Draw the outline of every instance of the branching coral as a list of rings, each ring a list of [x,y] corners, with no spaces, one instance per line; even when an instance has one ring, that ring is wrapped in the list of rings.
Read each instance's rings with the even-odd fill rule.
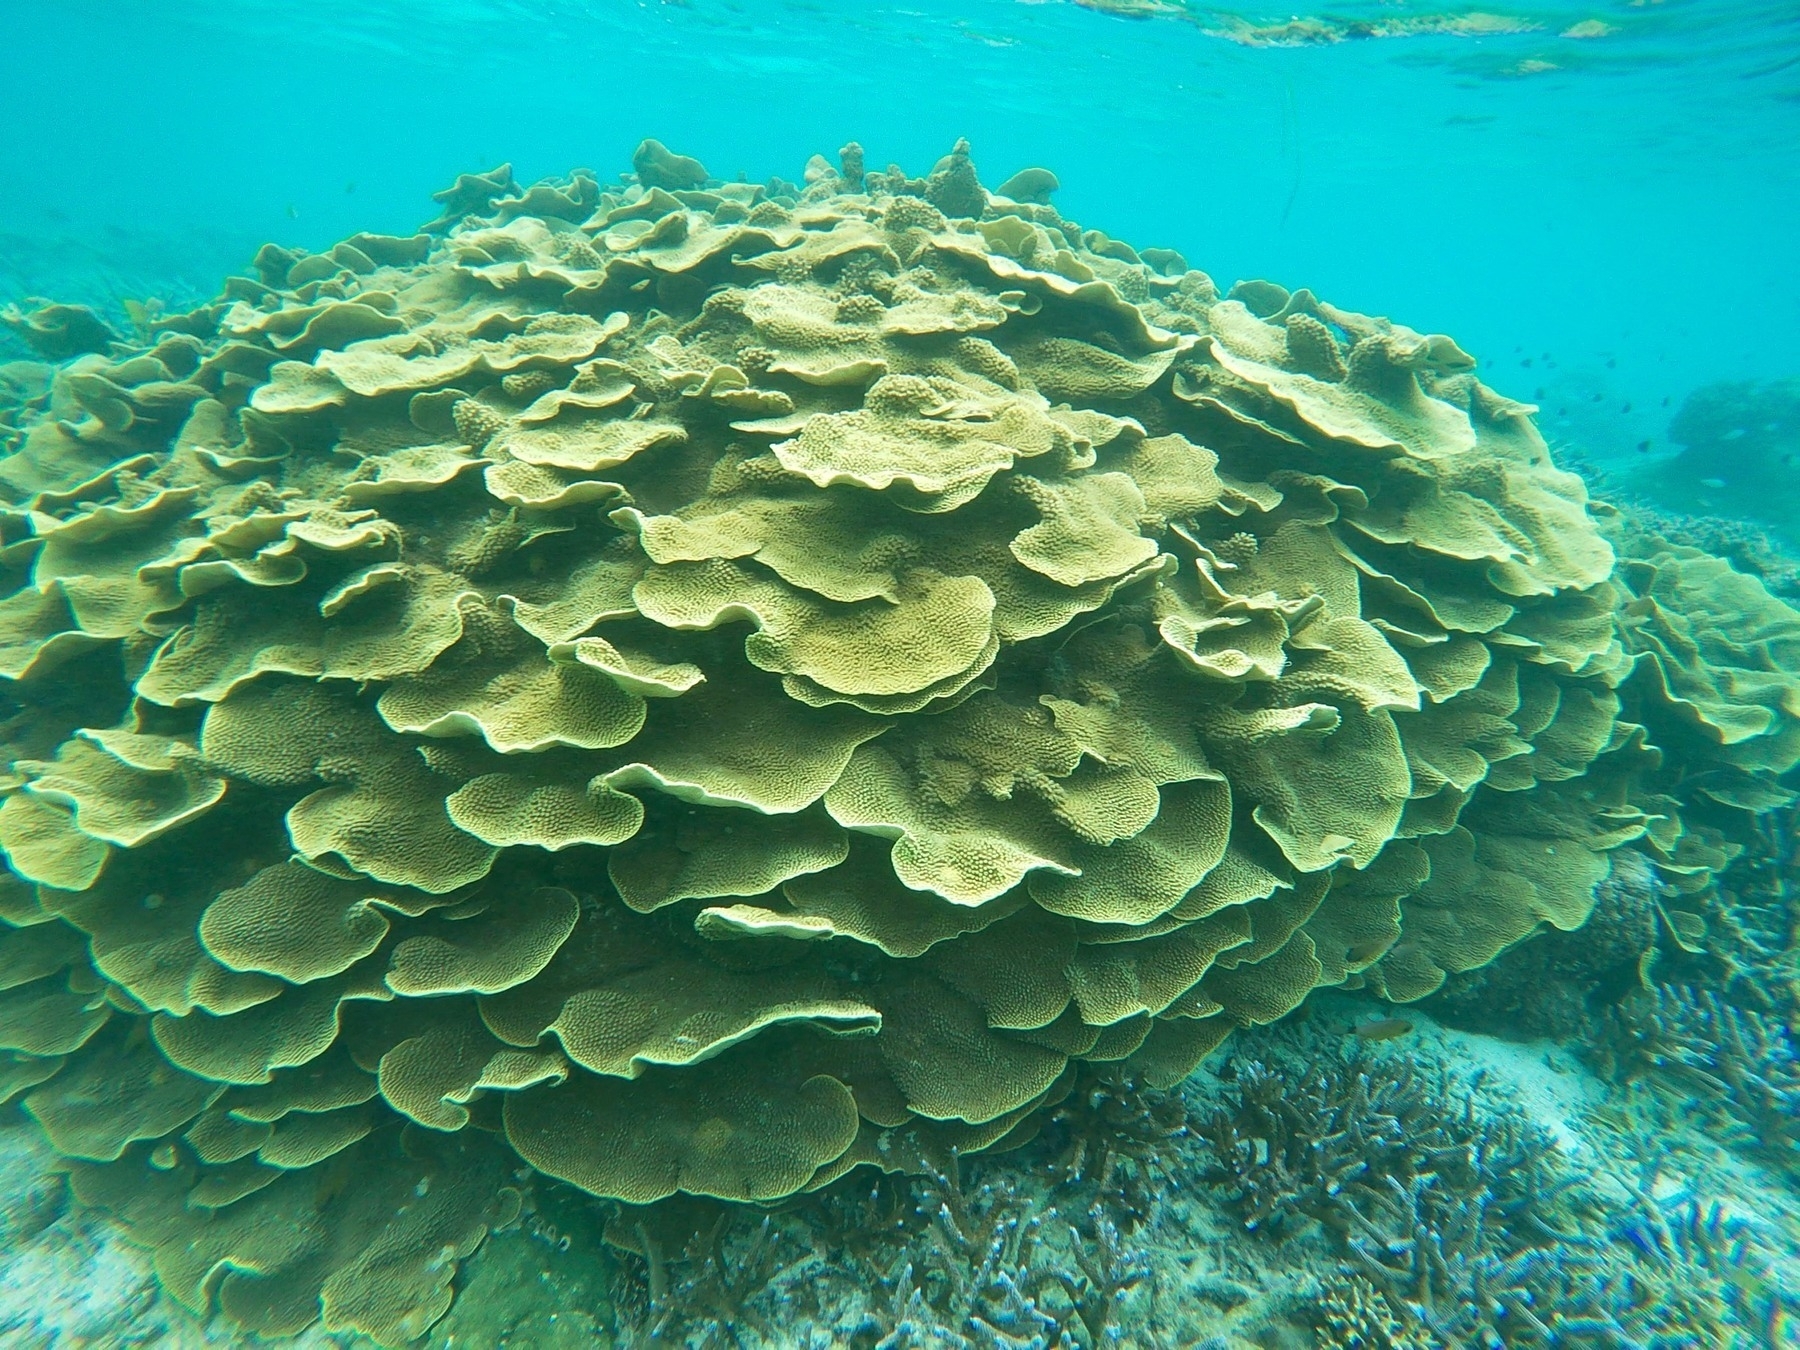
[[[1709,946],[1724,966],[1720,983],[1730,990],[1734,1001],[1784,1020],[1789,1029],[1800,1025],[1800,805],[1758,816],[1741,858],[1719,881],[1720,912],[1709,927]]]
[[[610,1243],[628,1254],[613,1288],[613,1313],[617,1331],[627,1343],[659,1344],[742,1345],[748,1335],[775,1342],[779,1317],[776,1281],[804,1259],[766,1214],[758,1220],[714,1203],[675,1203],[660,1210],[616,1214],[608,1228]]]
[[[1192,1133],[1192,1116],[1181,1092],[1156,1090],[1111,1065],[1084,1072],[1067,1099],[1048,1116],[1034,1148],[1050,1159],[1048,1166],[1058,1195],[1105,1196],[1107,1218],[1129,1234],[1155,1214],[1171,1180],[1170,1167]]]
[[[1661,1205],[1647,1193],[1655,1187],[1655,1168],[1650,1166],[1634,1207],[1619,1231],[1643,1257],[1632,1277],[1639,1287],[1638,1304],[1657,1315],[1651,1326],[1667,1343],[1678,1344],[1683,1329],[1705,1344],[1708,1328],[1720,1343],[1778,1347],[1797,1305],[1793,1292],[1781,1288],[1781,1276],[1744,1219],[1728,1215],[1718,1202],[1705,1203],[1693,1198]]]
[[[1395,1187],[1396,1217],[1392,1227],[1351,1240],[1348,1269],[1434,1344],[1506,1350],[1547,1350],[1569,1344],[1640,1346],[1661,1350],[1733,1345],[1729,1311],[1713,1289],[1679,1284],[1658,1268],[1653,1276],[1638,1272],[1629,1257],[1616,1257],[1595,1241],[1552,1247],[1523,1245],[1474,1198],[1445,1196],[1423,1183],[1410,1188]]]
[[[759,1219],[753,1210],[676,1200],[615,1216],[608,1232],[628,1251],[619,1330],[628,1343],[791,1344],[801,1337],[890,1350],[1007,1350],[1010,1346],[1091,1350],[1161,1336],[1149,1318],[1132,1316],[1128,1333],[1121,1311],[1154,1276],[1145,1253],[1133,1246],[1119,1225],[1131,1207],[1114,1180],[1087,1179],[1060,1187],[1060,1196],[1086,1207],[1072,1224],[1026,1189],[1020,1168],[962,1166],[913,1178],[883,1178],[868,1186],[851,1179],[821,1195],[798,1198]]]
[[[1478,1106],[1479,1084],[1450,1091],[1397,1064],[1360,1058],[1294,1070],[1252,1062],[1241,1069],[1223,1105],[1197,1125],[1212,1161],[1205,1178],[1221,1190],[1248,1230],[1270,1238],[1290,1238],[1314,1221],[1332,1235],[1341,1257],[1340,1275],[1320,1290],[1311,1312],[1326,1345],[1397,1350],[1442,1346],[1521,1350],[1591,1344],[1658,1348],[1751,1345],[1782,1302],[1767,1265],[1741,1227],[1694,1203],[1669,1209],[1654,1198],[1654,1167],[1623,1207],[1585,1186],[1543,1129],[1503,1103]]]
[[[1318,1063],[1301,1073],[1252,1061],[1237,1066],[1228,1102],[1195,1125],[1212,1161],[1204,1179],[1220,1188],[1246,1229],[1281,1238],[1314,1221],[1354,1242],[1421,1189],[1481,1196],[1482,1206],[1520,1242],[1554,1242],[1566,1235],[1560,1197],[1567,1184],[1547,1165],[1555,1147],[1547,1136],[1503,1115],[1497,1122],[1477,1116],[1474,1085],[1462,1092],[1394,1060],[1356,1058]]]
[[[900,1268],[887,1276],[894,1293],[885,1333],[877,1344],[885,1350],[912,1350],[940,1343],[967,1347],[1074,1346],[1070,1337],[1039,1303],[1034,1290],[1053,1274],[1038,1267],[1041,1229],[1056,1216],[1029,1215],[1010,1188],[986,1188],[972,1205],[942,1175],[920,1210],[929,1217],[931,1235],[915,1259],[902,1258]],[[1070,1276],[1069,1286],[1077,1295],[1091,1298],[1090,1287]],[[1098,1295],[1103,1303],[1112,1291],[1110,1287]]]
[[[465,174],[416,236],[359,235],[319,254],[270,247],[209,306],[149,316],[135,340],[104,341],[60,310],[18,320],[70,360],[17,400],[0,469],[0,677],[5,678],[0,1079],[70,1158],[78,1196],[115,1208],[154,1249],[171,1290],[270,1335],[310,1323],[405,1341],[444,1309],[456,1261],[517,1209],[501,1182],[520,1163],[632,1205],[683,1194],[774,1202],[868,1167],[915,1170],[1030,1136],[1091,1063],[1167,1088],[1236,1028],[1278,1020],[1322,984],[1416,999],[1543,927],[1579,928],[1613,849],[1637,837],[1695,877],[1729,855],[1689,832],[1642,723],[1716,769],[1710,791],[1752,811],[1800,750],[1784,685],[1743,678],[1746,641],[1783,653],[1800,618],[1765,594],[1748,610],[1735,572],[1679,549],[1615,570],[1578,478],[1555,467],[1525,408],[1482,387],[1458,346],[1261,282],[1220,295],[1172,252],[1135,249],[1060,217],[1041,173],[989,194],[961,145],[925,179],[814,165],[806,187],[716,183],[697,162],[648,142],[623,185]],[[1695,642],[1690,611],[1718,619],[1725,636]],[[1096,1273],[1064,1300],[1110,1299]]]
[[[1644,1080],[1682,1093],[1703,1105],[1732,1131],[1740,1145],[1781,1165],[1800,1178],[1800,1053],[1790,1028],[1774,1017],[1728,1004],[1711,991],[1665,985],[1630,997],[1615,1008],[1594,1054],[1604,1072],[1620,1081]]]

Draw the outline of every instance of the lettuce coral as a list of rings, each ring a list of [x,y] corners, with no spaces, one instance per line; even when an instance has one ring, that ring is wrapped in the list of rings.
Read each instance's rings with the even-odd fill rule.
[[[211,305],[61,365],[0,460],[0,670],[5,680],[0,1079],[70,1158],[77,1194],[117,1210],[153,1249],[167,1287],[265,1334],[324,1324],[404,1342],[444,1311],[455,1262],[518,1208],[504,1181],[519,1160],[602,1195],[644,1203],[682,1191],[753,1202],[1023,1138],[1068,1091],[1078,1062],[1122,1062],[1153,1085],[1177,1082],[1235,1027],[1277,1020],[1327,983],[1417,998],[1545,926],[1579,928],[1614,849],[1651,831],[1672,859],[1684,833],[1636,704],[1718,747],[1720,793],[1746,803],[1794,763],[1795,691],[1762,664],[1800,619],[1765,595],[1753,646],[1689,638],[1683,624],[1740,585],[1679,554],[1619,574],[1578,478],[1555,467],[1525,408],[1482,387],[1457,345],[1258,282],[1221,297],[1205,275],[1062,219],[1042,171],[989,194],[962,145],[926,180],[815,165],[808,186],[728,184],[650,141],[623,187],[465,174],[421,235],[359,236],[319,255],[269,249]]]

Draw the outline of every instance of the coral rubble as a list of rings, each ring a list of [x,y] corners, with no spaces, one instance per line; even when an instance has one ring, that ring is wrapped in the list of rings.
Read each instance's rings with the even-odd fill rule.
[[[1525,408],[1482,386],[1458,346],[1258,281],[1224,295],[1170,250],[1137,249],[1060,217],[1042,170],[987,192],[963,143],[922,179],[866,169],[860,146],[809,167],[806,185],[717,183],[697,161],[646,141],[623,185],[464,174],[415,236],[358,235],[321,254],[267,247],[215,302],[116,340],[89,315],[53,308],[10,320],[59,367],[9,384],[0,479],[0,672],[9,768],[0,785],[0,1097],[18,1097],[66,1160],[75,1196],[120,1215],[176,1297],[270,1336],[312,1324],[405,1343],[444,1315],[460,1261],[521,1216],[520,1165],[632,1206],[684,1195],[775,1204],[866,1169],[932,1176],[969,1154],[1081,1129],[1092,1065],[1155,1091],[1179,1082],[1235,1029],[1277,1021],[1324,985],[1417,1000],[1545,927],[1578,930],[1625,843],[1698,893],[1800,759],[1799,614],[1721,561],[1673,544],[1618,562],[1576,476],[1555,467]],[[1057,1292],[1031,1277],[1033,1231],[954,1224],[983,1273],[964,1289],[895,1279],[896,1306],[1098,1343],[1136,1268],[1118,1214],[1091,1210]],[[1479,1212],[1466,1255],[1371,1245],[1346,1317],[1406,1312],[1446,1262],[1484,1262]],[[1107,1114],[1109,1139],[1180,1128],[1146,1105]],[[1404,1169],[1385,1181],[1402,1207],[1436,1204]]]

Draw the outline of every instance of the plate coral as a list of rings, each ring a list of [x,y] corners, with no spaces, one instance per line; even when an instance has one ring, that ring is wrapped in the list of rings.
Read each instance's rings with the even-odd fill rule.
[[[1279,1020],[1322,985],[1417,1000],[1545,927],[1579,929],[1616,848],[1634,841],[1694,890],[1732,858],[1742,818],[1791,799],[1778,780],[1800,760],[1800,614],[1715,558],[1669,543],[1620,562],[1579,477],[1556,467],[1525,406],[1487,389],[1458,345],[1261,281],[1224,294],[1172,251],[1134,248],[1060,217],[1041,170],[990,194],[961,145],[923,179],[815,158],[802,185],[727,183],[651,141],[621,187],[584,174],[522,187],[505,168],[459,179],[417,235],[357,235],[320,254],[269,247],[213,302],[128,341],[66,305],[15,319],[57,365],[42,388],[17,390],[0,475],[0,674],[5,680],[0,1078],[67,1159],[75,1194],[122,1216],[177,1296],[268,1335],[323,1324],[404,1343],[443,1315],[459,1260],[517,1214],[519,1164],[636,1205],[679,1194],[773,1202],[865,1167],[913,1171],[1030,1136],[1089,1062],[1172,1086],[1237,1028]]]

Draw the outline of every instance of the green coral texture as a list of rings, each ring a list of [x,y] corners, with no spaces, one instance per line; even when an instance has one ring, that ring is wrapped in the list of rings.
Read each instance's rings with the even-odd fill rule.
[[[1059,217],[1041,170],[988,193],[961,146],[924,179],[813,162],[805,185],[724,183],[651,142],[621,185],[466,175],[415,237],[360,235],[318,255],[269,247],[214,303],[60,364],[0,459],[0,657],[9,770],[0,784],[0,1096],[18,1096],[66,1159],[77,1195],[124,1218],[175,1295],[267,1335],[323,1324],[405,1343],[449,1306],[456,1263],[518,1209],[507,1183],[522,1163],[599,1195],[639,1204],[684,1192],[755,1202],[1027,1137],[1084,1061],[1122,1061],[1152,1084],[1178,1082],[1235,1027],[1278,1019],[1326,984],[1414,1000],[1545,926],[1579,928],[1613,849],[1633,841],[1693,888],[1730,858],[1733,820],[1782,801],[1800,745],[1800,616],[1718,560],[1669,544],[1621,564],[1580,479],[1555,467],[1526,407],[1483,387],[1457,345],[1258,282],[1224,296],[1173,252],[1133,248]]]

